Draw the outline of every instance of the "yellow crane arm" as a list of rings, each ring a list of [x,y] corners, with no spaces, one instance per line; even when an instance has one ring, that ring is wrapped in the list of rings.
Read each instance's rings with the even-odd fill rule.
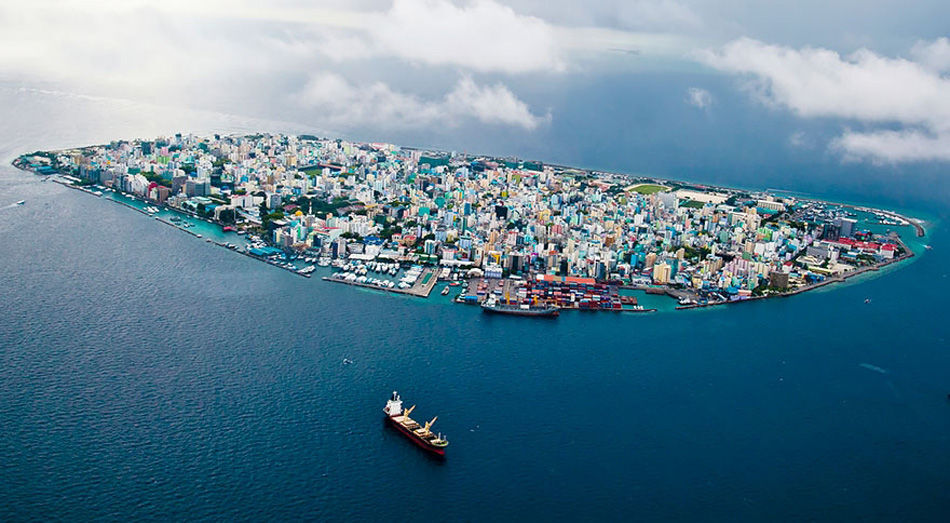
[[[415,409],[416,405],[414,405],[408,409],[406,409],[403,413],[404,418],[408,418],[409,414]]]

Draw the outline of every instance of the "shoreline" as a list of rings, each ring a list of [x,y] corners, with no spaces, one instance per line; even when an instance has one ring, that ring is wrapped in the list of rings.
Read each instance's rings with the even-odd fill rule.
[[[858,276],[871,272],[877,272],[884,268],[914,257],[916,254],[900,241],[901,245],[905,248],[907,254],[892,259],[877,265],[864,267],[838,276],[828,278],[820,282],[804,286],[785,292],[764,296],[756,296],[743,299],[712,302],[704,304],[694,304],[677,306],[674,310],[686,310],[762,300],[772,298],[787,298],[837,283],[843,283],[852,278]]]
[[[871,272],[877,272],[884,268],[915,257],[916,253],[906,245],[897,234],[895,240],[904,250],[905,254],[877,264],[868,266],[785,292],[733,300],[727,300],[674,306],[673,311],[699,309],[731,304],[756,301],[772,298],[786,298],[837,283],[842,283],[857,276]],[[332,276],[322,276],[321,280],[392,293],[423,298],[427,299],[438,282],[437,269],[426,267],[425,272],[431,276],[426,283],[415,284],[408,289],[388,288],[368,283],[349,281]],[[924,226],[916,220],[894,211],[852,204],[843,204],[815,198],[800,198],[801,200],[829,204],[864,212],[884,214],[904,222],[904,226],[913,227],[917,238],[927,235]],[[100,198],[104,196],[62,177],[66,175],[39,173],[19,163],[19,157],[11,163],[16,169],[50,179],[56,184]],[[302,273],[241,249],[232,249],[225,244],[206,237],[207,242],[309,279],[313,273]],[[657,287],[639,284],[622,284],[616,288],[646,292],[648,294],[663,295],[677,300],[683,296],[667,286]],[[112,198],[107,199],[200,239],[201,235],[122,201]],[[167,210],[207,222],[220,227],[220,223],[205,219],[183,209],[173,208],[123,193],[116,193],[152,205],[160,205]],[[646,313],[657,312],[657,308],[637,309],[582,309],[578,307],[569,307],[564,309],[577,311]],[[714,186],[705,186],[714,189],[733,190]],[[450,303],[463,303],[456,298],[451,299]],[[607,174],[633,176],[614,173]]]

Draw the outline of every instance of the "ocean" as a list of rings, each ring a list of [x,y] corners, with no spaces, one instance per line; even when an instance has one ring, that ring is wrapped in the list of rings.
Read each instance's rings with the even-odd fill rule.
[[[472,307],[391,295],[301,277],[215,246],[114,203],[15,170],[9,162],[23,152],[176,131],[298,130],[293,125],[183,110],[177,113],[102,99],[80,98],[4,84],[0,90],[5,120],[0,139],[0,520],[177,519],[240,520],[390,520],[409,517],[438,520],[943,520],[950,511],[950,350],[946,305],[950,261],[945,202],[947,181],[904,173],[898,195],[880,193],[880,182],[864,184],[855,165],[841,167],[855,178],[835,182],[826,196],[893,207],[928,220],[928,237],[914,242],[920,255],[883,272],[794,297],[699,310],[626,315],[567,312],[554,322],[487,315]],[[395,389],[420,418],[440,417],[435,426],[451,441],[446,461],[432,460],[383,423],[382,406]],[[710,182],[808,190],[822,183],[801,170],[758,179],[740,168],[732,179],[721,164]],[[620,154],[605,163],[623,164]]]

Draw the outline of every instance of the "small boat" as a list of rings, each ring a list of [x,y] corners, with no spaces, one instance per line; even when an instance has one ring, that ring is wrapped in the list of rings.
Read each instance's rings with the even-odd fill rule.
[[[870,298],[866,298],[864,301],[865,304],[869,304],[871,301],[871,299]]]
[[[23,205],[25,204],[25,200],[21,200],[16,202],[16,205]]]
[[[441,295],[447,295],[450,291],[450,287],[448,286],[447,286],[441,291]]]
[[[931,250],[932,248],[932,246],[928,244],[923,247],[927,250]]]

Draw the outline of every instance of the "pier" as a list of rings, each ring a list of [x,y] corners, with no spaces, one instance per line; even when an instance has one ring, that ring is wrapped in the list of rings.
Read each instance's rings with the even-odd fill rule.
[[[427,298],[437,283],[438,279],[436,273],[437,269],[425,268],[419,279],[412,287],[405,289],[384,287],[369,283],[346,280],[342,278],[332,276],[326,277],[322,277],[322,280],[332,282],[377,290],[398,294]]]

